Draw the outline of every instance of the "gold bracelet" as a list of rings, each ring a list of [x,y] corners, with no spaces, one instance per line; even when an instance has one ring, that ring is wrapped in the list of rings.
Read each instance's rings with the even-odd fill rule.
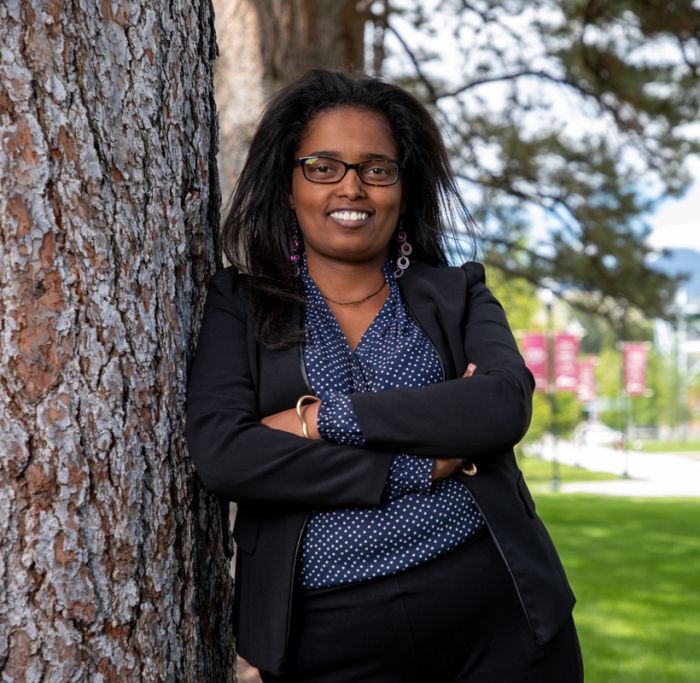
[[[321,400],[319,398],[312,395],[303,395],[297,400],[296,407],[296,413],[301,423],[302,431],[303,436],[308,439],[311,438],[309,434],[307,425],[303,414],[302,409],[304,402],[309,401],[314,402],[318,402]]]

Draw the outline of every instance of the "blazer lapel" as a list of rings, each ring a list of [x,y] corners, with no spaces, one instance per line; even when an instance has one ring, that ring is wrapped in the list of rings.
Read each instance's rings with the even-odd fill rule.
[[[451,379],[461,376],[466,368],[466,360],[461,334],[466,312],[466,276],[461,268],[436,268],[418,263],[411,266],[399,281],[399,285],[410,312],[436,348],[442,360],[446,379]]]
[[[255,350],[256,366],[253,371],[256,382],[260,414],[269,415],[293,407],[300,396],[311,392],[306,379],[303,366],[302,345],[295,343],[286,348],[272,350],[256,343],[254,330],[251,325],[248,333],[250,337],[251,347]],[[301,307],[295,304],[290,311],[290,319],[301,320]]]

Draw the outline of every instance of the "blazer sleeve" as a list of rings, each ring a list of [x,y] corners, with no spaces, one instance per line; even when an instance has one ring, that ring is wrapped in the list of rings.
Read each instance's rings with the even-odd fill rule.
[[[462,330],[465,360],[477,364],[476,374],[468,378],[459,378],[417,389],[395,389],[379,393],[358,393],[350,396],[367,446],[425,456],[475,458],[510,450],[526,433],[531,417],[534,380],[519,352],[502,307],[486,286],[482,266],[471,263],[463,266],[466,276],[466,310]]]
[[[350,446],[344,446],[325,441],[313,441],[261,425],[251,367],[248,356],[247,307],[242,297],[236,292],[236,277],[230,268],[214,275],[209,288],[197,348],[190,375],[188,390],[186,430],[188,449],[196,470],[206,488],[229,500],[272,502],[295,504],[307,508],[376,505],[381,499],[392,458],[391,454]]]

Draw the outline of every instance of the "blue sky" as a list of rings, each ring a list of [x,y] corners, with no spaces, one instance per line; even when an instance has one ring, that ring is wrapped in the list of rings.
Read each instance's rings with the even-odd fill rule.
[[[677,200],[668,200],[662,203],[655,214],[648,220],[653,227],[653,232],[649,240],[650,244],[657,248],[667,247],[672,248],[692,248],[700,252],[700,159],[696,158],[690,160],[689,166],[696,180],[684,198]]]

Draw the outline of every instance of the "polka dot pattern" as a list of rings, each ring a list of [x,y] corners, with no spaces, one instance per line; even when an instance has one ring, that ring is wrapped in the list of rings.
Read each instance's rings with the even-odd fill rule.
[[[312,589],[363,581],[396,573],[440,556],[464,542],[483,526],[484,522],[465,486],[453,479],[431,483],[432,459],[397,453],[393,458],[382,503],[377,507],[325,510],[312,513],[303,536],[301,581],[305,588]],[[318,419],[318,428],[322,438],[342,444],[362,446],[364,439],[349,398],[350,393],[425,386],[443,381],[443,370],[436,350],[407,312],[389,262],[385,267],[385,277],[390,289],[389,297],[352,352],[340,327],[308,272],[304,258],[302,262],[302,277],[306,294],[304,363],[314,394],[322,399]]]

